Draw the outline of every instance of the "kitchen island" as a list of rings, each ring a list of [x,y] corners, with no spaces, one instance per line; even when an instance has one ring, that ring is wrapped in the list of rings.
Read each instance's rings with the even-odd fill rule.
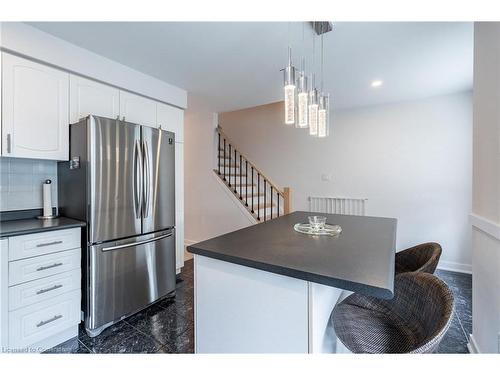
[[[330,322],[331,311],[340,298],[347,292],[356,292],[381,298],[391,299],[393,295],[396,219],[360,216],[319,214],[327,217],[327,223],[341,225],[342,233],[337,237],[307,235],[293,231],[294,223],[307,223],[307,217],[315,213],[295,212],[288,215],[189,246],[188,251],[194,254],[195,290],[195,352],[200,353],[306,353],[337,352],[337,340]]]

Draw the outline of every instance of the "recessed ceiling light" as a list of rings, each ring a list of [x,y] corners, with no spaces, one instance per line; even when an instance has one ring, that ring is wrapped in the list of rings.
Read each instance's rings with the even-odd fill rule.
[[[379,87],[383,85],[383,81],[381,80],[375,80],[371,82],[371,87]]]

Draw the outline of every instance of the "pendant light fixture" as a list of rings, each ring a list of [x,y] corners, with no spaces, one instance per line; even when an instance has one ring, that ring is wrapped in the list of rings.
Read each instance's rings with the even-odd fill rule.
[[[306,60],[305,55],[305,22],[302,25],[302,52],[303,54],[302,59],[301,70],[297,81],[298,91],[298,105],[297,109],[298,113],[297,126],[299,128],[308,128],[308,104],[309,100],[308,85],[305,67]]]
[[[321,138],[328,136],[329,108],[329,95],[324,92],[324,50],[323,39],[324,33],[321,36],[321,93],[319,98],[318,117],[318,123],[317,136]]]
[[[285,115],[285,124],[290,125],[294,124],[298,128],[309,128],[309,135],[316,137],[327,137],[329,133],[329,94],[325,93],[323,84],[324,80],[323,72],[324,70],[324,55],[323,34],[332,30],[333,26],[330,22],[311,22],[313,30],[317,35],[321,35],[321,91],[317,90],[315,70],[316,69],[315,48],[315,38],[313,35],[313,42],[312,71],[309,81],[305,68],[304,25],[302,31],[303,53],[301,64],[301,70],[298,72],[292,62],[292,54],[290,42],[290,25],[288,25],[288,65],[283,69],[284,73],[284,93]]]
[[[302,69],[299,73],[299,77],[297,81],[298,85],[298,106],[297,110],[298,112],[298,116],[297,127],[302,128],[308,128],[308,96],[309,96],[308,92],[307,77],[304,70],[305,62],[303,61],[302,65]]]
[[[317,136],[318,126],[318,103],[319,97],[318,92],[316,88],[315,75],[314,71],[316,70],[316,60],[315,53],[316,55],[315,46],[315,38],[313,35],[312,46],[312,50],[313,70],[310,89],[309,94],[309,105],[308,109],[309,113],[309,134],[313,136]],[[315,25],[315,22],[313,22],[313,29]]]
[[[284,71],[284,84],[285,106],[285,124],[290,125],[295,124],[295,97],[296,93],[295,78],[295,68],[292,64],[291,52],[291,48],[289,45],[288,52],[288,64]]]

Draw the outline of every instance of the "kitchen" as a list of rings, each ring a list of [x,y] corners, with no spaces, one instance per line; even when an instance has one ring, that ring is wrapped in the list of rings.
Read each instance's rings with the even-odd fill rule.
[[[176,278],[183,266],[183,108],[186,104],[186,92],[157,81],[156,86],[136,73],[131,78],[127,68],[72,46],[68,52],[65,45],[57,46],[61,41],[30,29],[28,25],[3,23],[2,55],[2,156],[2,184],[10,185],[10,192],[2,197],[2,314],[2,347],[14,350],[30,347],[43,351],[77,336],[82,310],[89,337],[96,336],[113,323],[159,299],[174,294]],[[73,54],[88,58],[62,69],[33,61],[37,51],[26,51],[18,37],[28,32],[27,38],[45,37],[46,46],[61,47],[61,54],[51,58],[65,59]],[[175,106],[102,83],[70,72],[79,69],[79,63],[87,69],[99,67],[103,71],[123,69],[118,75],[144,89],[152,97],[156,91],[163,93],[159,98]],[[43,184],[33,181],[33,191],[25,192],[15,186],[18,176],[30,178],[37,170],[50,172]],[[87,244],[96,246],[87,259]],[[25,46],[37,46],[32,39],[25,39]],[[57,190],[57,201],[51,203],[51,196]],[[40,200],[41,185],[46,189]],[[117,155],[109,150],[122,150]]]
[[[119,353],[432,353],[474,353],[491,341],[471,314],[484,312],[483,296],[473,288],[472,231],[495,232],[481,219],[469,223],[473,186],[472,99],[483,87],[472,82],[472,54],[479,54],[471,40],[491,32],[472,22],[398,25],[359,23],[296,22],[255,25],[215,23],[140,23],[2,22],[1,56],[2,76],[1,104],[0,345],[4,353],[114,354]],[[330,46],[326,35],[349,39],[372,27],[374,38],[395,38],[396,27],[414,52],[419,42],[430,45],[435,35],[448,35],[450,51],[434,58],[426,49],[428,60],[450,61],[465,48],[464,61],[452,74],[467,76],[454,90],[400,99],[378,99],[391,89],[409,93],[389,79],[364,79],[370,94],[350,96],[359,101],[357,107],[330,108],[321,101],[319,108],[334,113],[323,141],[273,116],[289,116],[286,91],[301,73],[292,66],[292,48],[286,46],[287,32],[295,54],[305,29],[314,36],[311,49],[323,58],[323,45]],[[288,59],[276,53],[286,70],[274,72],[279,90],[259,102],[231,91],[249,78],[238,73],[225,94],[203,96],[202,89],[217,87],[221,82],[179,68],[187,83],[167,79],[171,69],[157,62],[149,66],[141,38],[153,38],[152,30],[164,30],[170,41],[191,27],[194,31],[175,52],[193,48],[209,66],[211,53],[192,41],[201,31],[236,49],[251,32],[274,35],[273,43],[289,50]],[[377,152],[348,155],[360,143],[378,143],[377,131],[396,147],[383,155]],[[125,56],[121,44],[112,52],[100,52],[126,30],[136,49]],[[305,183],[296,172],[311,173],[321,182]],[[369,117],[381,127],[370,131],[359,125]],[[363,174],[356,169],[363,162],[373,184],[363,184]],[[403,128],[401,118],[418,118],[411,131]],[[266,76],[247,91],[258,97]],[[386,172],[399,160],[406,170]],[[332,144],[340,139],[352,141],[351,146]],[[240,31],[238,44],[229,36]],[[342,147],[344,159],[332,153]],[[226,58],[239,58],[241,49]],[[400,114],[396,122],[386,114]],[[446,64],[436,64],[443,75]],[[199,81],[200,93],[191,87]],[[210,97],[200,105],[195,100]],[[414,55],[400,53],[405,60]],[[170,53],[158,47],[158,54]]]

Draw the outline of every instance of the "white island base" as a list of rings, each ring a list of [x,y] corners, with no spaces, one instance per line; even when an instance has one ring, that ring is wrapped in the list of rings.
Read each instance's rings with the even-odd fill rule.
[[[349,293],[340,289],[231,263],[194,254],[195,336],[195,353],[334,353],[347,351],[337,339],[330,320],[331,313],[336,303]]]

